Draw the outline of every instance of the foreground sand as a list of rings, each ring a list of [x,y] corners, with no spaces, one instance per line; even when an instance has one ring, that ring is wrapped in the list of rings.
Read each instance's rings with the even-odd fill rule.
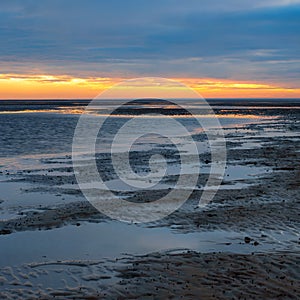
[[[145,256],[128,258],[113,262],[102,262],[74,261],[56,262],[41,264],[32,264],[22,271],[17,272],[6,268],[3,272],[7,277],[0,276],[2,288],[0,292],[1,299],[150,299],[296,299],[300,298],[300,253],[292,253],[286,252],[269,254],[255,253],[247,255],[223,253],[209,253],[205,254],[190,251],[185,253],[153,253]],[[67,286],[60,288],[42,288],[42,284],[32,285],[29,277],[34,277],[36,281],[48,273],[52,282],[54,277],[66,279],[72,277],[80,284],[76,287]],[[46,267],[52,266],[58,267],[50,272]],[[114,271],[115,279],[111,282],[111,275]],[[11,277],[10,283],[5,280]],[[95,272],[90,272],[93,267]],[[24,280],[28,274],[28,279]]]
[[[191,252],[184,254],[162,254],[156,253],[135,259],[133,259],[130,266],[121,270],[121,280],[116,289],[110,294],[120,299],[299,299],[300,295],[300,253],[260,254],[244,255],[220,253],[214,254],[203,254]]]

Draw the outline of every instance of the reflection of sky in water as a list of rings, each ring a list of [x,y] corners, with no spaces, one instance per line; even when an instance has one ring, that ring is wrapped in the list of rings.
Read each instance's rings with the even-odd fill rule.
[[[104,258],[109,258],[120,257],[125,254],[146,254],[146,253],[173,249],[187,249],[196,250],[205,253],[209,252],[226,251],[241,253],[250,253],[254,251],[263,251],[274,250],[275,246],[277,251],[281,247],[273,244],[271,240],[263,245],[254,246],[251,244],[244,244],[243,239],[244,235],[240,232],[216,230],[184,234],[178,233],[174,234],[169,228],[146,228],[132,224],[132,225],[117,222],[97,223],[85,223],[80,226],[67,226],[60,228],[47,231],[22,232],[0,237],[2,244],[0,251],[0,266],[11,265],[32,262],[37,262],[59,260],[100,260]],[[291,239],[291,235],[277,235],[276,239],[282,241]]]
[[[52,108],[47,109],[39,108],[35,109],[34,106],[29,109],[18,110],[14,107],[15,111],[6,110],[1,112],[0,116],[1,130],[0,142],[1,146],[0,153],[0,157],[5,157],[22,155],[64,153],[71,153],[71,148],[73,135],[79,116],[77,113],[82,113],[83,107],[63,107],[54,109]],[[255,115],[248,115],[231,114],[227,115],[218,115],[221,123],[224,127],[233,126],[250,122],[260,122],[263,117]],[[194,133],[201,132],[201,128],[194,125],[190,119],[182,120],[186,127]],[[117,116],[113,121],[118,122]],[[185,117],[180,119],[187,119]],[[123,115],[121,119],[125,117]]]
[[[79,113],[83,112],[83,107],[78,105],[72,106],[61,106],[44,108],[43,106],[30,105],[29,108],[20,105],[19,111],[18,106],[6,105],[5,107],[1,107],[4,114],[0,114],[1,133],[0,138],[1,149],[0,150],[0,170],[11,169],[28,169],[41,167],[40,159],[47,157],[56,157],[60,156],[64,157],[71,154],[73,134],[79,117]],[[270,117],[261,116],[252,110],[253,114],[249,115],[233,113],[218,115],[221,125],[225,128],[236,128],[240,131],[246,123],[270,122]],[[165,143],[163,139],[150,137],[137,145],[132,150],[149,150],[154,144],[161,143]],[[203,129],[195,124],[192,119],[184,117],[185,118],[178,118],[192,134],[199,134],[203,133]],[[105,138],[111,138],[108,133],[107,137],[102,138],[101,143],[97,143],[97,150],[100,152],[107,152],[107,146]],[[197,146],[200,153],[206,152],[209,150],[206,139],[205,141],[197,142]],[[115,149],[122,151],[126,145],[126,138],[124,135],[123,140],[118,141],[118,147]],[[117,117],[112,119],[112,123],[116,124],[124,120],[124,116],[119,118]],[[260,135],[266,134],[275,136],[277,131],[266,133],[264,130]],[[103,110],[113,107],[104,101]],[[159,124],[160,118],[153,118],[151,121]],[[188,103],[187,101],[186,106],[196,107],[194,102]],[[244,146],[254,148],[255,143]],[[182,143],[186,142],[182,136]],[[225,132],[230,132],[230,129]]]

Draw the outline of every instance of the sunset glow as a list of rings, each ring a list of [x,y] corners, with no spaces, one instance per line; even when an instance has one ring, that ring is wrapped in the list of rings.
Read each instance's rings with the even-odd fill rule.
[[[80,99],[88,99],[96,97],[99,93],[126,79],[124,78],[96,77],[77,78],[65,75],[51,75],[43,74],[35,75],[13,74],[0,74],[0,81],[1,99]],[[172,78],[194,89],[205,98],[235,98],[239,97],[250,98],[258,97],[267,98],[281,98],[279,97],[295,98],[300,97],[300,89],[296,88],[289,88],[279,84],[271,84],[256,82],[237,81],[224,79],[202,78]]]

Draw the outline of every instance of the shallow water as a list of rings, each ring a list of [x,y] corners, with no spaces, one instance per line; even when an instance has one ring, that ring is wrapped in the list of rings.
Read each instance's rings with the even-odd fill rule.
[[[12,157],[18,158],[20,163],[24,157],[27,157],[20,168],[25,164],[30,165],[30,158],[34,159],[35,155],[37,156],[46,154],[50,156],[54,154],[59,155],[70,154],[72,149],[72,141],[75,128],[80,115],[83,111],[83,107],[71,106],[58,106],[53,108],[54,103],[50,107],[32,104],[24,110],[24,106],[19,102],[9,105],[0,103],[0,123],[1,129],[0,142],[1,146],[0,153],[0,158],[12,159]],[[255,123],[269,120],[272,117],[259,115],[255,113],[245,115],[236,113],[234,114],[218,114],[221,125],[227,127],[235,127],[250,123]],[[186,127],[193,131],[201,130],[192,120],[178,117],[174,118],[183,121]],[[113,118],[114,126],[119,122],[122,122],[123,118]],[[111,105],[104,103],[101,109],[106,110]],[[0,166],[4,167],[8,164],[4,161],[0,162]],[[96,119],[102,116],[95,116]]]
[[[175,233],[168,228],[148,228],[132,224],[126,224],[115,221],[104,223],[84,223],[79,226],[65,226],[60,228],[44,231],[35,231],[21,232],[1,237],[0,266],[15,265],[33,262],[41,262],[67,260],[94,260],[113,259],[116,257],[121,257],[127,254],[134,255],[141,255],[153,252],[172,250],[176,249],[182,251],[186,249],[198,251],[202,253],[217,252],[248,253],[267,251],[278,251],[286,249],[284,243],[292,239],[297,240],[297,235],[276,233],[267,230],[263,233],[273,237],[267,242],[254,246],[252,242],[248,244],[244,242],[245,233],[239,232],[219,230],[196,232],[198,233]],[[282,243],[282,247],[278,246],[278,242]]]
[[[119,257],[125,254],[144,254],[155,251],[182,249],[189,249],[204,252],[222,252],[247,253],[265,251],[277,251],[295,247],[298,237],[296,233],[289,231],[280,233],[269,229],[263,232],[267,237],[262,244],[254,246],[252,242],[248,244],[243,242],[246,235],[256,238],[260,236],[257,230],[249,228],[246,232],[215,230],[209,231],[205,230],[193,233],[178,233],[175,225],[170,228],[153,228],[111,221],[103,223],[81,222],[80,226],[67,225],[57,229],[19,232],[8,235],[0,235],[0,265],[4,266],[35,262],[66,260],[99,260]],[[57,177],[73,175],[63,169],[71,166],[71,150],[73,134],[79,115],[82,110],[81,106],[62,106],[55,108],[34,107],[26,108],[6,105],[0,114],[0,122],[2,133],[0,137],[0,169],[3,173],[0,177],[0,188],[1,192],[0,215],[1,220],[17,218],[22,212],[43,210],[46,206],[53,207],[63,204],[84,200],[81,196],[63,195],[62,193],[34,192],[31,189],[48,183],[35,183],[6,181],[12,179],[25,177],[29,174],[43,176],[49,174]],[[232,148],[239,149],[253,149],[261,147],[266,137],[284,137],[295,141],[300,135],[296,132],[287,134],[274,126],[268,127],[270,122],[278,119],[279,115],[269,116],[258,114],[255,107],[246,107],[251,113],[238,113],[240,107],[219,107],[227,112],[233,109],[238,110],[233,114],[223,115],[219,122],[225,127],[228,141],[241,144]],[[272,172],[272,167],[266,167],[239,165],[240,161],[231,161],[226,170],[224,184],[220,189],[243,189],[249,186],[253,178],[262,178]],[[156,143],[157,139],[148,139],[147,144],[139,145],[138,150],[144,150]],[[200,153],[209,151],[205,142],[198,142]],[[202,129],[192,127],[191,121],[187,119],[185,124],[196,134]],[[168,170],[168,175],[177,175],[178,167],[173,165]],[[206,175],[210,169],[209,163],[201,165],[201,172]],[[265,129],[258,131],[250,125],[250,124],[265,124]],[[75,185],[66,184],[52,187],[76,189]],[[82,165],[90,158],[78,152]],[[187,168],[190,174],[197,172],[191,164]],[[120,189],[119,181],[112,179],[112,185]],[[161,189],[168,186],[161,185]],[[121,118],[116,118],[119,123]]]

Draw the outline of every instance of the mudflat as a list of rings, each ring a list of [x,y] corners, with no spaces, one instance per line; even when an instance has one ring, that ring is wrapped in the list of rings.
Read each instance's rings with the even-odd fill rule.
[[[186,203],[178,210],[161,220],[144,224],[124,224],[110,219],[96,210],[83,196],[77,185],[68,150],[58,143],[58,149],[66,154],[43,153],[43,147],[35,157],[29,153],[12,156],[12,147],[6,147],[7,155],[1,161],[1,179],[0,264],[1,299],[28,299],[32,298],[53,299],[220,299],[300,299],[299,235],[300,222],[300,111],[297,103],[242,103],[235,101],[223,103],[216,101],[212,105],[216,113],[226,120],[230,118],[243,121],[223,123],[227,146],[227,166],[222,184],[212,202],[201,208],[197,205],[208,176],[210,158],[206,150],[198,154],[202,163],[197,186]],[[165,152],[172,168],[156,190],[137,192],[125,189],[119,191],[120,195],[131,201],[150,201],[158,198],[176,185],[176,161],[172,160],[175,153],[170,149]],[[132,158],[137,170],[147,168],[145,162],[154,149],[140,149]],[[58,124],[70,124],[70,136],[77,120],[75,114],[55,114]],[[104,170],[108,162],[106,153],[97,153],[98,160]],[[107,181],[118,187],[118,179],[107,173]],[[2,114],[0,118],[16,118],[17,114]],[[203,140],[203,133],[195,133],[194,138],[199,141]],[[81,164],[86,165],[90,163],[89,158],[82,158]],[[189,174],[185,174],[186,186],[189,189]],[[165,145],[156,145],[156,149],[169,148]],[[31,123],[34,119],[32,113],[27,121]],[[57,139],[62,138],[58,130]]]

